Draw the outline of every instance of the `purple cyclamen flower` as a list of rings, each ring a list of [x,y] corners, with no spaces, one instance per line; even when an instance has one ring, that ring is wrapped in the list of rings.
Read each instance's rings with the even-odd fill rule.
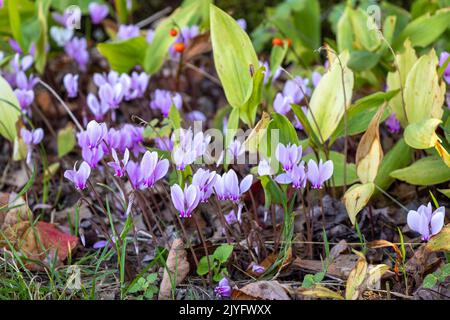
[[[103,121],[105,115],[109,110],[109,106],[105,103],[101,101],[99,101],[97,97],[93,94],[89,93],[87,97],[87,105],[89,109],[93,114],[95,118],[96,121]]]
[[[442,66],[447,60],[450,56],[450,53],[444,51],[444,52],[441,53],[439,62],[439,66]],[[446,68],[444,71],[443,76],[448,85],[449,83],[450,85],[450,63],[448,63]]]
[[[237,158],[245,153],[245,147],[239,140],[235,139],[235,140],[231,142],[228,148],[228,152],[231,157],[231,159],[237,159]]]
[[[94,148],[90,148],[86,147],[82,148],[82,157],[84,161],[88,163],[91,168],[94,169],[96,168],[98,163],[103,159],[104,153],[103,148],[101,146]]]
[[[278,161],[279,161],[284,171],[288,172],[292,170],[293,167],[297,165],[300,161],[302,156],[302,148],[301,146],[293,145],[289,144],[286,146],[280,143],[279,143],[276,149],[276,157]]]
[[[229,282],[227,278],[222,278],[219,282],[218,286],[214,289],[215,293],[221,297],[230,297],[232,292],[232,289]]]
[[[298,104],[302,101],[305,95],[310,95],[311,91],[308,87],[309,80],[308,79],[304,79],[298,76],[297,76],[292,80],[290,80],[286,81],[283,91],[283,95],[286,97],[288,96],[292,98],[293,102],[293,103]]]
[[[236,21],[240,27],[244,30],[248,29],[247,28],[247,23],[245,19],[242,18],[237,20]]]
[[[172,155],[173,160],[178,170],[184,170],[186,166],[192,164],[195,160],[204,155],[204,154],[211,139],[210,135],[205,136],[203,132],[199,132],[194,136],[191,128],[186,130],[182,128],[176,132],[172,135],[172,141],[174,141],[174,146],[173,150]],[[179,139],[178,143],[175,143],[177,139]]]
[[[387,127],[389,132],[394,134],[400,132],[401,127],[400,124],[395,115],[395,113],[391,113],[391,115],[386,119],[385,123]]]
[[[85,38],[80,38],[74,37],[64,45],[64,48],[67,55],[71,58],[76,61],[80,68],[80,70],[85,71],[89,60],[89,54],[87,50],[87,43]]]
[[[214,171],[205,170],[201,168],[199,168],[193,176],[192,180],[192,184],[198,186],[201,195],[200,200],[202,203],[207,202],[213,192],[213,187],[215,183],[217,176],[216,172]]]
[[[263,176],[270,175],[274,174],[274,173],[271,167],[271,162],[270,160],[268,161],[264,159],[261,159],[258,165],[257,171],[259,176]]]
[[[204,113],[200,111],[195,110],[190,112],[186,115],[187,120],[194,122],[195,121],[202,121],[202,122],[207,120],[207,119]]]
[[[8,42],[10,46],[13,50],[15,52],[18,54],[23,54],[23,51],[18,42],[12,38],[11,37],[8,41]]]
[[[315,161],[311,159],[308,163],[307,172],[307,177],[311,184],[313,189],[320,189],[325,181],[331,178],[333,171],[333,163],[330,159],[323,164],[321,158],[318,165]]]
[[[100,87],[106,83],[108,83],[113,86],[117,83],[119,82],[119,76],[118,72],[112,70],[107,74],[94,73],[93,80],[94,82],[97,87]]]
[[[21,58],[20,54],[16,53],[10,63],[11,68],[17,73],[22,71],[23,72],[27,71],[32,65],[34,62],[34,58],[30,55],[25,56]]]
[[[317,87],[322,77],[323,76],[319,73],[320,72],[314,71],[311,76],[312,82],[312,83],[315,89]]]
[[[77,171],[75,165],[73,170],[66,170],[64,174],[64,177],[71,181],[75,184],[76,189],[81,190],[85,189],[87,182],[91,172],[91,168],[90,167],[86,162],[82,162],[78,170]]]
[[[114,174],[115,176],[120,177],[124,176],[125,172],[125,169],[129,160],[129,151],[130,150],[126,149],[124,155],[123,160],[119,160],[117,153],[115,149],[111,150],[113,160],[115,161],[111,162],[108,162],[108,166],[109,166],[114,169],[115,173]]]
[[[194,25],[190,27],[188,26],[186,26],[182,28],[179,36],[180,37],[177,42],[183,42],[186,44],[195,37],[199,34],[199,27],[196,25]]]
[[[281,93],[277,93],[277,94],[274,100],[273,105],[274,109],[277,113],[285,115],[291,110],[291,106],[294,102],[292,97],[290,96],[286,96]]]
[[[146,151],[141,161],[141,170],[143,182],[143,186],[150,188],[154,186],[155,183],[161,179],[167,174],[169,166],[169,161],[166,159],[159,159],[157,152]]]
[[[229,225],[230,225],[237,222],[238,220],[234,210],[232,210],[228,213],[230,214],[224,215],[226,223]]]
[[[69,98],[73,98],[77,97],[78,91],[78,80],[79,76],[68,73],[68,74],[65,75],[63,79],[63,82]]]
[[[23,70],[16,73],[15,84],[16,85],[18,89],[28,90],[32,90],[39,80],[39,78],[32,75],[31,74],[28,78]]]
[[[260,274],[264,273],[266,269],[262,266],[257,264],[253,264],[252,267],[252,272],[257,273],[255,274]]]
[[[157,137],[156,139],[155,137],[155,144],[157,148],[163,151],[172,151],[173,149],[174,144],[172,140],[170,138],[166,137],[160,137],[162,138]]]
[[[95,24],[100,24],[103,19],[108,15],[109,11],[108,6],[106,5],[95,3],[90,3],[88,7],[92,23]]]
[[[104,83],[106,84],[101,85],[99,91],[99,97],[101,102],[105,104],[110,108],[113,109],[117,109],[122,101],[124,97],[124,89],[122,84],[121,83],[117,83],[113,86],[108,83]]]
[[[31,163],[32,152],[32,148],[33,146],[38,144],[42,141],[44,134],[43,130],[40,128],[30,131],[24,128],[22,128],[20,132],[21,133],[21,137],[28,148],[27,152],[26,163],[29,164]]]
[[[43,130],[40,128],[30,131],[24,128],[22,128],[20,132],[21,132],[21,136],[25,144],[26,144],[30,146],[39,144],[42,140],[44,135]]]
[[[191,217],[192,213],[200,202],[200,191],[198,187],[194,185],[186,186],[184,192],[178,184],[176,184],[171,187],[171,196],[172,202],[174,206],[179,212],[181,218],[187,218]]]
[[[85,131],[78,133],[77,137],[78,139],[78,143],[81,148],[88,148],[92,149],[98,147],[102,141],[106,136],[108,131],[107,127],[105,123],[99,123],[94,120],[89,122]]]
[[[150,78],[150,76],[144,72],[139,73],[135,72],[132,72],[131,77],[130,89],[128,90],[130,91],[127,95],[127,99],[129,100],[143,97],[147,89]]]
[[[162,113],[164,117],[168,117],[169,112],[173,103],[176,108],[180,110],[182,106],[182,98],[180,94],[176,92],[172,92],[165,90],[156,89],[154,93],[153,98],[150,103],[150,107],[153,109],[159,109]]]
[[[249,190],[252,184],[253,178],[251,174],[247,175],[239,184],[238,178],[236,172],[232,169],[222,175],[222,177],[218,176],[214,185],[214,189],[219,200],[223,200],[227,199],[235,202],[239,202],[241,195]]]
[[[92,248],[95,249],[101,249],[107,246],[108,246],[109,248],[113,246],[112,245],[109,241],[105,240],[100,240],[94,243]]]
[[[26,112],[34,100],[35,96],[33,90],[15,89],[14,92],[17,98],[22,111]]]
[[[143,175],[142,173],[140,164],[130,160],[127,164],[126,169],[130,182],[134,190],[140,189],[144,189],[142,184],[143,180]]]
[[[0,0],[0,9],[2,9],[4,5],[4,0]]]
[[[421,205],[417,211],[411,210],[408,212],[407,219],[407,223],[410,229],[417,232],[421,234],[421,239],[424,241],[428,241],[430,237],[439,233],[443,227],[444,223],[445,213],[445,207],[440,207],[433,212],[432,207],[430,202],[427,206]]]
[[[132,38],[137,37],[140,35],[140,31],[138,26],[132,25],[120,25],[119,28],[117,35],[117,39],[120,40],[126,40]]]
[[[292,184],[293,188],[298,189],[304,188],[306,185],[307,176],[305,170],[304,166],[303,161],[299,164],[294,165],[292,169],[288,172],[282,173],[275,178],[275,181],[281,184]]]

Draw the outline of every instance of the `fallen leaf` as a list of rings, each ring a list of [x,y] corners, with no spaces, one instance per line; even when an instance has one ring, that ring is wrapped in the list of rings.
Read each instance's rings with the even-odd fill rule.
[[[360,288],[366,276],[368,266],[365,258],[363,254],[358,253],[359,259],[356,265],[351,272],[347,280],[345,296],[346,300],[355,300],[359,297],[362,292]]]
[[[320,285],[316,285],[313,287],[308,289],[304,288],[298,288],[295,292],[301,295],[309,297],[320,298],[328,298],[340,300],[344,300],[344,297],[337,292],[336,292],[325,287]]]
[[[187,255],[185,250],[183,241],[180,239],[175,239],[172,244],[169,253],[166,263],[166,269],[165,267],[163,278],[160,286],[159,295],[159,300],[167,300],[171,298],[172,294],[172,287],[177,285],[181,283],[185,278],[189,272],[190,267],[187,259]]]
[[[29,221],[24,221],[11,225],[6,226],[3,233],[4,238],[0,238],[0,248],[9,248],[8,242],[18,251],[27,257],[30,261],[25,264],[30,270],[40,270],[42,267],[31,260],[45,262],[50,261],[54,261],[56,256],[56,263],[59,265],[67,258],[69,254],[76,246],[78,242],[78,238],[64,233],[57,229],[55,225],[41,221],[33,226]]]
[[[375,185],[371,182],[363,184],[354,184],[351,188],[347,190],[343,197],[343,201],[345,205],[349,218],[353,225],[355,224],[356,220],[356,215],[366,206],[375,190]]]
[[[358,256],[354,254],[344,254],[336,257],[333,261],[328,267],[327,271],[327,275],[344,280],[347,279],[350,273],[355,266],[358,260]],[[301,269],[307,270],[315,273],[323,271],[323,262],[316,260],[305,260],[297,258],[293,263],[293,265]]]
[[[234,300],[290,300],[289,296],[287,295],[286,290],[278,281],[257,281],[249,284],[240,289],[233,289],[231,298]]]
[[[403,256],[401,251],[397,245],[386,240],[377,240],[370,242],[368,245],[369,247],[374,249],[379,248],[392,247],[396,254],[396,260],[394,269],[398,275],[398,273],[399,267],[403,260]]]
[[[6,193],[0,192],[0,208],[2,208],[0,211],[0,229],[3,229],[7,227],[15,224],[21,221],[28,221],[29,219],[28,214],[32,214],[28,207],[23,198],[15,193]]]

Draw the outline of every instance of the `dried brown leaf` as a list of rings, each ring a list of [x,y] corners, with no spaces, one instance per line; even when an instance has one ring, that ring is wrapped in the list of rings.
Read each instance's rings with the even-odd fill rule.
[[[277,281],[257,281],[249,284],[240,289],[234,289],[232,293],[232,299],[235,300],[290,300],[285,288]]]

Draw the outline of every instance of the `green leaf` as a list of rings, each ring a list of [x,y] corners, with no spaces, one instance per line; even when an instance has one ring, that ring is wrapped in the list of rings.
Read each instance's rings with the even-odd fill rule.
[[[337,127],[343,116],[345,108],[349,106],[351,100],[354,80],[352,71],[346,66],[349,58],[349,53],[346,51],[338,55],[342,64],[344,83],[342,83],[342,70],[338,58],[335,58],[328,72],[322,78],[312,95],[310,103],[310,108],[307,117],[314,131],[321,141],[325,141],[330,137]],[[344,98],[344,86],[345,88],[345,101]]]
[[[251,95],[249,99],[241,109],[240,116],[243,121],[249,126],[253,126],[255,121],[256,116],[257,108],[261,102],[261,98],[262,88],[264,77],[264,67],[260,67],[256,72],[253,77],[253,90]]]
[[[443,162],[441,158],[434,156],[430,156],[421,159],[417,161],[408,167],[391,172],[390,176],[397,179],[404,181],[410,184],[417,185],[422,185],[424,186],[442,183],[450,180],[450,168]]]
[[[67,8],[73,5],[78,6],[83,14],[87,14],[89,11],[88,7],[91,2],[101,3],[105,3],[105,1],[103,0],[94,0],[96,1],[90,0],[52,0],[51,6],[56,9],[60,12],[64,12]]]
[[[382,92],[378,92],[362,98],[358,100],[348,108],[347,114],[348,122],[348,135],[353,135],[361,133],[367,129],[370,122],[380,107],[384,102],[392,99],[400,90],[392,90],[394,91]],[[343,118],[340,122],[333,135],[332,141],[335,141],[336,139],[345,135],[345,122]],[[389,111],[386,110],[380,120],[383,121],[389,116]]]
[[[24,49],[25,51],[25,43],[21,27],[22,27],[22,24],[20,15],[18,7],[18,2],[20,1],[12,0],[8,0],[7,2],[7,6],[9,15],[10,27],[14,38],[19,44],[23,51]]]
[[[114,2],[119,22],[122,24],[126,24],[128,17],[127,0],[115,0]]]
[[[148,46],[146,41],[144,37],[135,37],[127,40],[101,43],[97,44],[97,48],[102,55],[107,59],[112,69],[120,73],[128,72],[133,68],[138,65],[142,65],[144,59],[145,51]]]
[[[332,150],[329,154],[329,158],[333,163],[334,168],[332,177],[330,180],[330,184],[339,187],[344,185],[344,155],[340,153]],[[358,181],[358,178],[356,172],[356,168],[355,164],[351,163],[347,163],[347,169],[346,167],[347,172],[346,176],[348,177],[346,182],[348,186]],[[303,157],[303,160],[307,163],[311,159],[318,161],[316,158],[314,153],[310,153]],[[325,153],[321,151],[319,154],[320,158],[324,161],[326,161]]]
[[[346,6],[344,11],[339,20],[337,26],[337,35],[336,33],[337,44],[339,52],[343,52],[345,50],[351,51],[353,46],[353,29],[351,21],[351,10],[352,10],[350,6]]]
[[[48,35],[48,31],[47,18],[50,6],[51,0],[41,0],[37,2],[38,9],[38,18],[37,18],[39,29],[40,34],[37,42],[36,51],[36,58],[35,65],[36,69],[39,73],[43,73],[46,63],[47,57]]]
[[[20,113],[19,103],[12,89],[8,83],[4,78],[0,76],[0,135],[1,135],[10,141],[13,142],[17,135],[16,128],[16,123],[20,116],[21,112]]]
[[[350,59],[348,63],[348,67],[352,69],[354,71],[360,71],[369,70],[376,66],[378,63],[381,57],[379,54],[367,51],[352,51],[351,54]]]
[[[405,143],[404,139],[400,139],[388,153],[384,155],[383,159],[380,166],[378,170],[377,176],[375,180],[375,184],[383,190],[387,190],[392,183],[396,180],[390,176],[391,172],[405,167],[411,163],[412,159],[412,149]]]
[[[176,108],[175,104],[172,103],[172,105],[169,112],[169,119],[171,120],[174,131],[181,128],[181,118],[179,110]]]
[[[413,46],[425,47],[431,44],[443,34],[450,24],[450,7],[436,11],[434,15],[427,13],[409,23],[402,31],[395,41],[394,49],[400,47],[407,38],[409,38]]]
[[[302,288],[310,288],[315,284],[314,277],[312,274],[308,274],[304,276],[302,284]]]
[[[300,106],[293,104],[292,103],[291,107],[297,117],[302,125],[304,130],[316,146],[320,146],[322,143],[312,128],[306,115]]]
[[[227,261],[231,254],[233,250],[233,245],[224,244],[215,249],[214,254],[213,254],[215,259],[219,260],[220,263],[224,263]]]
[[[58,157],[60,158],[64,156],[72,151],[76,144],[75,133],[75,131],[72,125],[69,125],[59,131],[57,135],[57,139]]]
[[[282,46],[272,46],[272,48],[270,58],[270,67],[273,71],[268,82],[270,83],[270,81],[272,78],[274,73],[282,64],[286,55],[288,48],[287,44],[286,43]],[[270,72],[270,70],[266,70],[265,72]]]
[[[213,256],[211,255],[209,256],[205,256],[200,259],[197,269],[197,274],[201,276],[208,274],[209,271],[208,260],[210,261],[211,269],[213,266]]]
[[[152,273],[148,275],[146,279],[147,283],[154,283],[156,280],[158,276],[158,274],[156,273]]]
[[[185,6],[180,7],[173,12],[170,16],[159,23],[156,29],[152,43],[147,48],[144,54],[144,68],[147,73],[152,74],[156,73],[160,69],[164,62],[164,60],[168,53],[168,51],[174,40],[169,34],[170,29],[177,25],[180,29],[186,26],[190,23],[194,23],[196,19],[196,16],[205,0],[197,0]]]
[[[223,86],[227,100],[232,107],[236,108],[240,108],[248,101],[252,94],[253,90],[253,79],[250,73],[250,67],[256,68],[259,66],[259,62],[250,39],[246,33],[237,23],[232,17],[214,5],[210,5],[211,32],[211,39],[216,70]]]
[[[269,208],[271,204],[282,204],[287,201],[285,193],[283,193],[278,185],[268,176],[261,176],[263,177],[259,177],[264,190],[265,198],[265,208],[267,209]]]
[[[295,28],[303,45],[311,49],[317,49],[321,44],[321,21],[320,2],[317,0],[299,0],[295,1],[291,1],[292,11],[292,18]]]
[[[269,124],[267,129],[265,139],[266,143],[264,146],[264,140],[261,147],[262,152],[268,159],[275,150],[278,144],[281,143],[285,145],[290,144],[300,145],[300,142],[298,138],[297,133],[291,122],[283,115],[273,112],[272,115],[272,119]],[[271,145],[273,141],[275,144]]]
[[[377,31],[368,28],[368,21],[369,17],[363,9],[359,8],[355,10],[351,10],[351,14],[350,14],[353,31],[355,38],[356,46],[361,47],[368,51],[374,51],[381,45],[381,40],[378,36]]]

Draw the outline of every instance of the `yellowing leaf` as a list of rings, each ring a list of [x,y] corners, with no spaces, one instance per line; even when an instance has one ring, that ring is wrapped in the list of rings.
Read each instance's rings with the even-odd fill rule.
[[[439,76],[437,71],[438,59],[434,50],[431,50],[428,54],[419,58],[408,74],[404,89],[404,97],[407,119],[410,124],[419,122],[425,119],[432,118],[441,119],[443,112],[442,106],[444,102],[445,90],[445,85],[443,82],[439,83]]]
[[[378,264],[380,265],[370,266],[368,271],[367,274],[364,285],[365,288],[372,288],[376,287],[379,283],[381,279],[382,276],[390,269],[388,265],[382,264]]]
[[[363,184],[356,184],[346,191],[343,198],[344,203],[351,222],[354,226],[356,220],[356,216],[367,204],[371,197],[374,192],[375,188],[374,184],[371,182]]]
[[[356,166],[358,177],[362,183],[373,182],[377,175],[378,169],[383,157],[383,152],[380,141],[379,132],[379,125],[380,119],[384,111],[384,105],[377,112],[370,123],[367,130],[362,137],[359,143],[356,154]]]
[[[450,155],[440,142],[437,142],[435,146],[435,148],[444,162],[449,168],[450,166]]]
[[[361,253],[360,258],[356,265],[350,273],[348,279],[347,278],[345,297],[346,300],[357,300],[361,293],[360,287],[363,283],[366,276],[368,265],[365,258]]]
[[[407,126],[404,132],[404,138],[406,143],[410,146],[416,149],[426,149],[434,147],[438,141],[438,137],[435,132],[436,129],[442,121],[439,119],[430,118],[422,121],[410,124]]]
[[[353,72],[346,66],[350,56],[348,51],[345,51],[339,55],[339,59],[334,59],[328,72],[322,78],[314,92],[311,98],[310,105],[308,112],[307,118],[313,130],[322,143],[323,143],[330,137],[337,127],[344,114],[346,106],[347,108],[351,101],[354,79]],[[344,87],[342,82],[342,71],[344,75]],[[344,97],[344,88],[345,89],[345,100]],[[343,72],[340,63],[342,63]]]
[[[307,289],[301,288],[296,292],[304,296],[312,297],[317,298],[328,298],[340,300],[344,300],[344,298],[338,293],[323,286],[319,285],[316,285],[312,288]]]
[[[395,90],[405,86],[406,79],[409,72],[417,60],[417,57],[415,51],[412,46],[410,41],[406,40],[404,43],[404,52],[396,55],[396,59],[398,66],[399,70],[394,71],[389,73],[387,77],[387,85],[389,90]],[[403,109],[402,93],[400,91],[395,97],[391,99],[389,105],[404,128],[407,124],[405,115],[405,111]]]
[[[450,252],[450,225],[446,225],[439,233],[431,238],[426,245],[426,248],[432,251],[443,251]]]
[[[20,109],[18,101],[12,89],[8,83],[4,78],[0,76],[0,135],[1,135],[10,141],[14,141],[17,135],[16,128],[16,123],[20,116]]]
[[[251,153],[255,153],[257,152],[257,148],[260,142],[260,141],[264,134],[265,129],[267,128],[270,121],[270,116],[267,112],[263,112],[261,118],[252,130],[247,138],[244,142],[244,147]]]

